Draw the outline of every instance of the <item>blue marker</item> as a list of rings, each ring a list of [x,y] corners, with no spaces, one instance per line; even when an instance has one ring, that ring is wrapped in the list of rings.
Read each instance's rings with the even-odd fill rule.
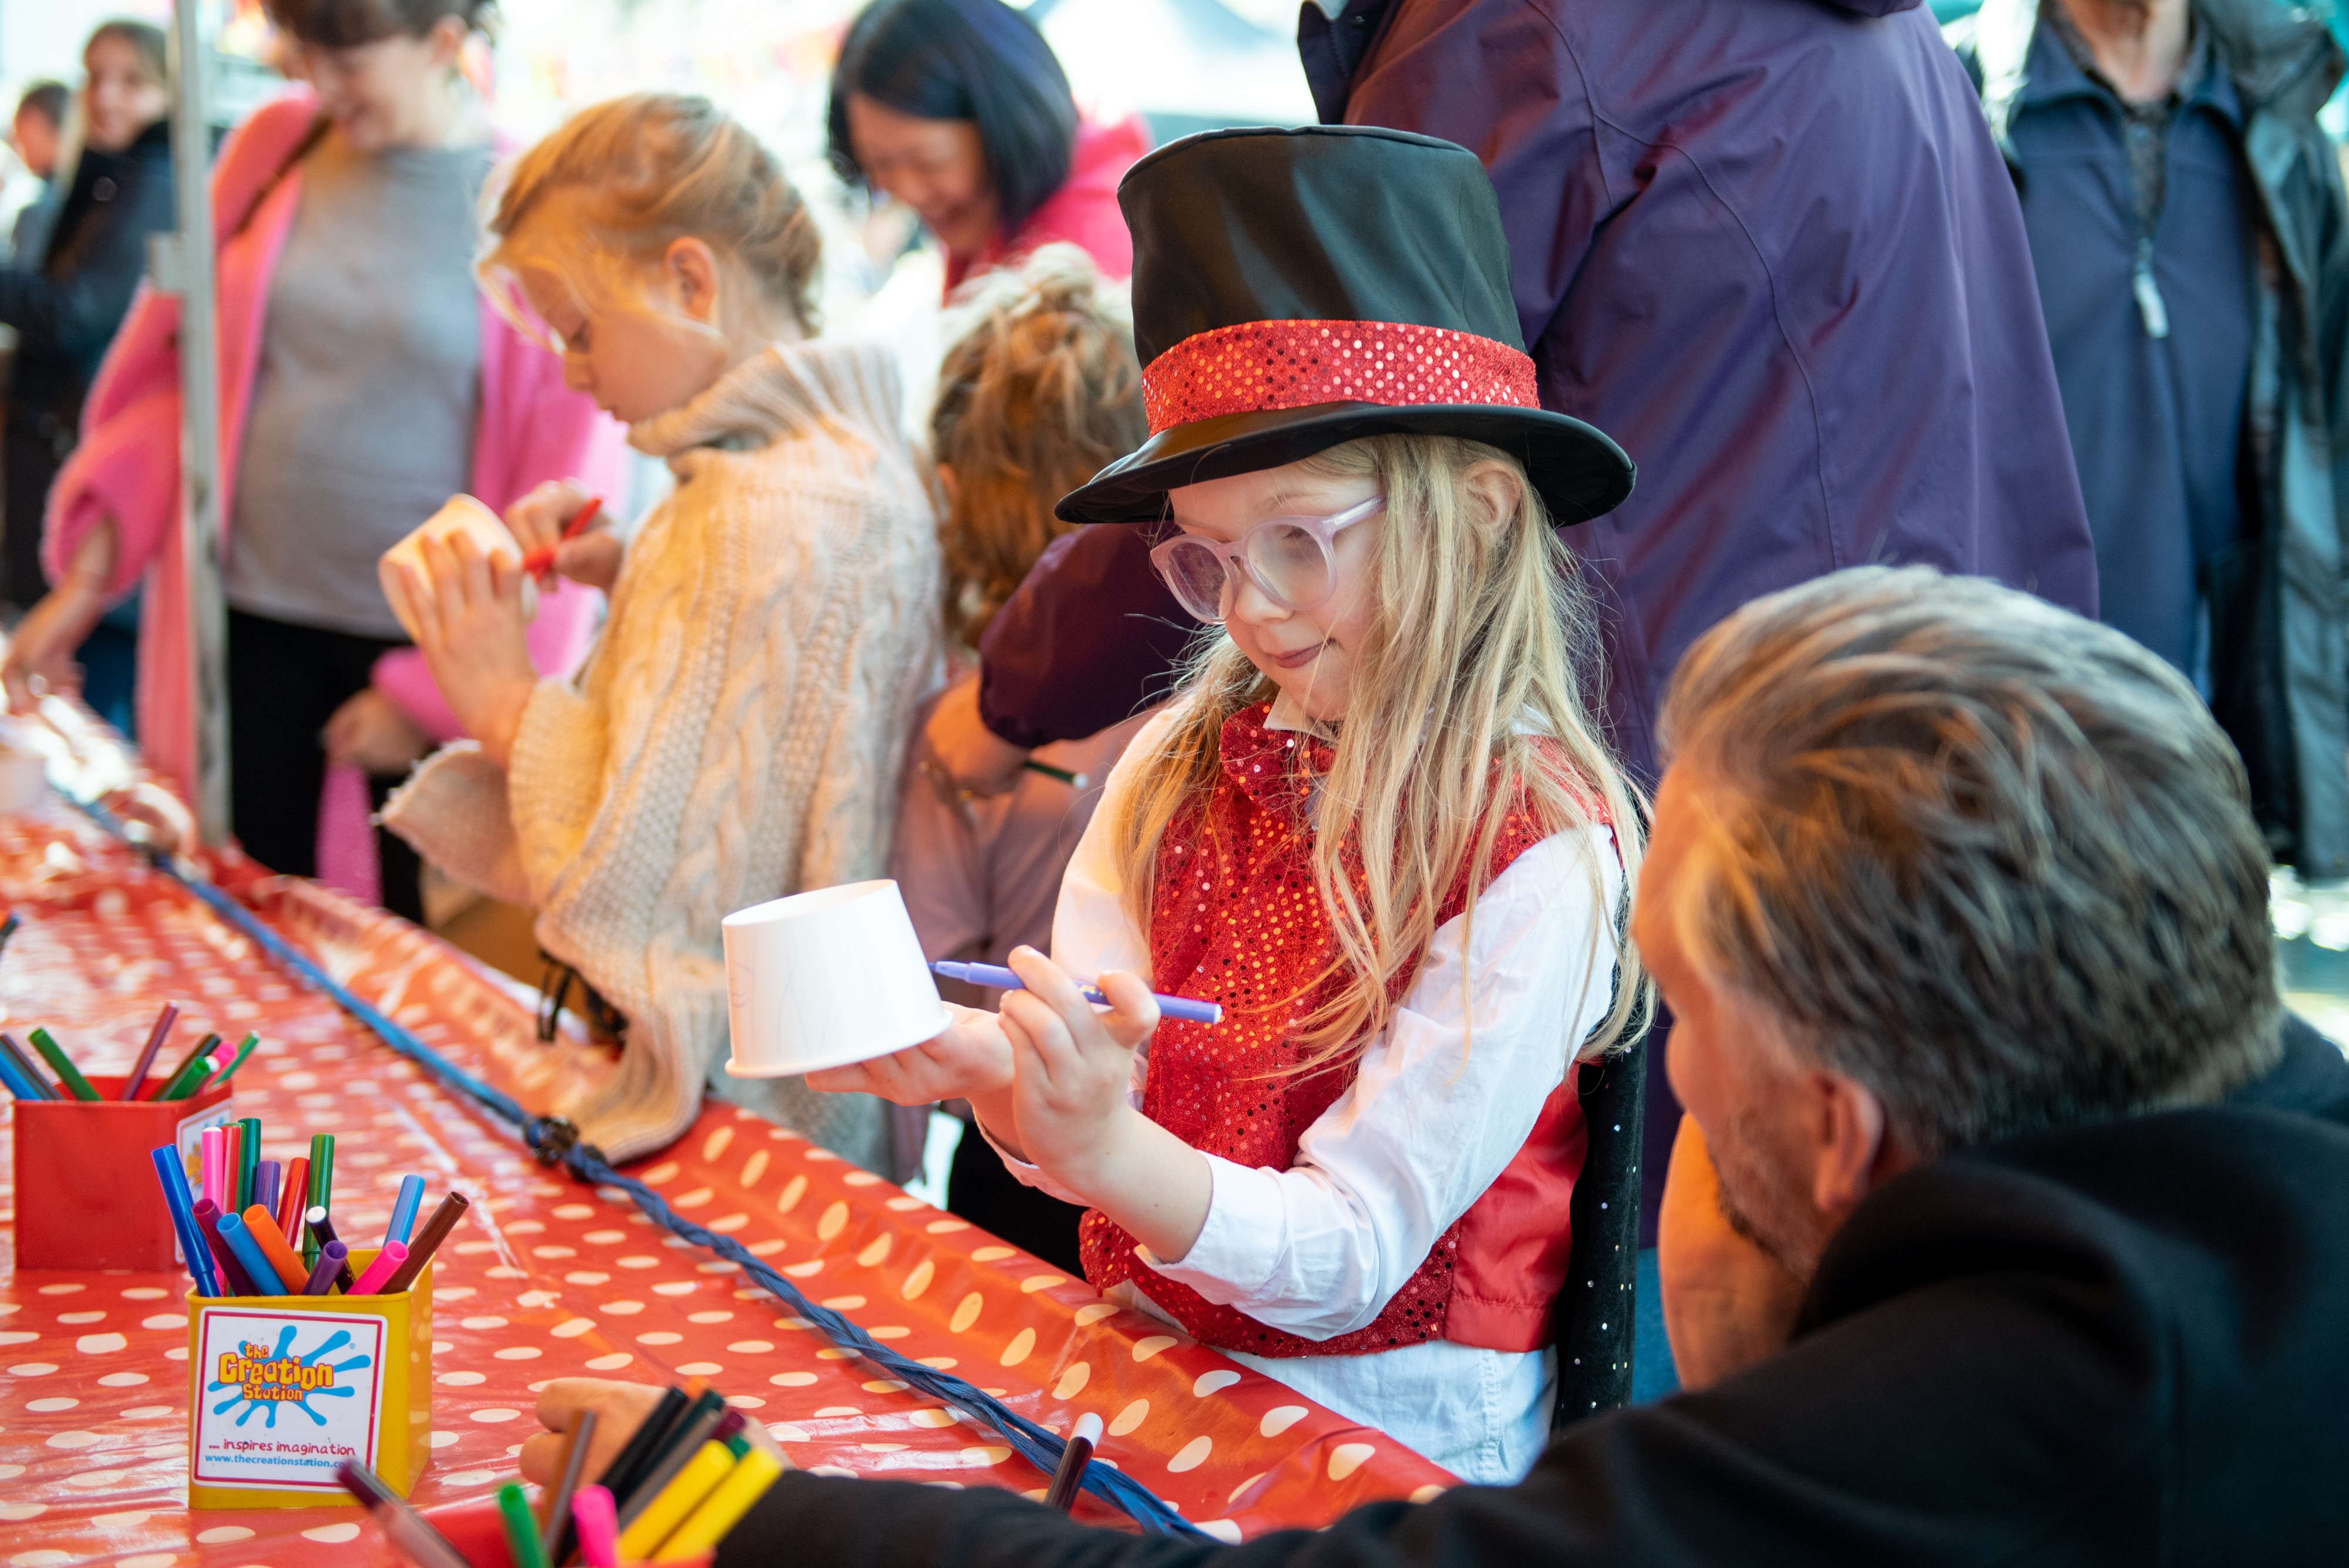
[[[256,1286],[257,1294],[268,1295],[299,1293],[298,1289],[287,1290],[277,1269],[255,1241],[240,1215],[222,1213],[217,1222],[219,1233]]]
[[[420,1175],[409,1174],[402,1178],[386,1235],[387,1242],[396,1241],[405,1245],[411,1241],[411,1233],[419,1210],[425,1184]]]
[[[1003,990],[1023,990],[1028,988],[1012,970],[1000,966],[940,961],[928,965],[933,972],[942,977]],[[1220,1005],[1179,996],[1153,993],[1163,1017],[1211,1024],[1220,1023],[1223,1015]],[[1107,1005],[1107,999],[1096,987],[1083,986],[1081,992],[1089,1002]]]
[[[20,1101],[41,1101],[55,1097],[44,1092],[38,1085],[27,1081],[14,1057],[5,1051],[0,1051],[0,1085],[4,1085],[12,1096]]]
[[[179,1244],[200,1294],[212,1299],[222,1295],[210,1251],[202,1240],[192,1211],[192,1203],[176,1143],[157,1147],[150,1152]]]

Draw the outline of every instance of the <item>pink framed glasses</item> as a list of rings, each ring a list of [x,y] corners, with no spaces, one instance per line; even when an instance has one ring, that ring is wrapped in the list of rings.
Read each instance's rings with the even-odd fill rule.
[[[1230,598],[1243,578],[1276,603],[1289,610],[1310,610],[1327,602],[1336,592],[1337,577],[1332,544],[1335,535],[1381,512],[1385,497],[1377,495],[1329,517],[1285,516],[1264,520],[1230,543],[1184,534],[1164,541],[1150,551],[1151,561],[1184,608],[1200,621],[1219,625],[1226,619]]]

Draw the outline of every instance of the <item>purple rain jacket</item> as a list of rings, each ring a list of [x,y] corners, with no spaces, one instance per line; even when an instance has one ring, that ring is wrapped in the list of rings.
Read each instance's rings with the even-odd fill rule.
[[[1495,182],[1512,252],[1516,303],[1545,406],[1584,418],[1620,441],[1640,467],[1635,493],[1613,514],[1567,531],[1601,601],[1611,737],[1634,771],[1655,778],[1654,714],[1676,659],[1706,628],[1750,598],[1852,564],[1920,563],[1997,578],[2094,615],[2095,562],[2016,196],[1970,82],[1917,0],[1354,0],[1335,19],[1306,4],[1299,43],[1321,118],[1438,135],[1476,151]],[[1102,524],[1057,541],[983,639],[982,713],[999,735],[1021,745],[1093,733],[1164,693],[1193,627],[1150,572],[1143,530]]]

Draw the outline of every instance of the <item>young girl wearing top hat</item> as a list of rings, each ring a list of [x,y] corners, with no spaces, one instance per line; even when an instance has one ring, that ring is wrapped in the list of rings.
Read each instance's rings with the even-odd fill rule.
[[[1551,524],[1581,522],[1629,493],[1630,464],[1599,431],[1537,407],[1531,362],[1520,349],[1495,196],[1475,158],[1450,143],[1375,129],[1218,132],[1178,142],[1138,164],[1120,192],[1137,243],[1135,312],[1152,437],[1060,504],[1064,518],[1104,524],[1172,522],[1153,557],[1183,604],[1222,632],[1121,761],[1062,884],[1051,959],[1022,948],[1010,960],[1030,987],[919,1048],[812,1080],[913,1101],[967,1095],[984,1131],[1022,1179],[1091,1207],[1081,1230],[1087,1277],[1099,1287],[1478,1481],[1515,1479],[1537,1456],[1549,1428],[1551,1307],[1565,1277],[1568,1203],[1585,1141],[1568,1065],[1635,1034],[1647,994],[1619,919],[1640,844],[1634,797],[1588,718],[1587,609]],[[1153,989],[1221,1002],[1220,1025],[1159,1021]],[[1096,1012],[1076,988],[1097,974],[1112,1005]]]

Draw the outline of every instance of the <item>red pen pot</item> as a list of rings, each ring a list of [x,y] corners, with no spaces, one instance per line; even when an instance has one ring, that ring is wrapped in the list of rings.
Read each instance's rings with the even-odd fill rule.
[[[169,1102],[119,1102],[123,1078],[92,1075],[88,1082],[103,1097],[98,1101],[16,1101],[14,1107],[14,1148],[16,1264],[20,1269],[174,1271],[180,1267],[176,1235],[150,1152],[170,1142],[180,1147],[183,1168],[192,1164],[202,1131],[232,1120],[233,1085],[209,1088],[190,1098]]]

